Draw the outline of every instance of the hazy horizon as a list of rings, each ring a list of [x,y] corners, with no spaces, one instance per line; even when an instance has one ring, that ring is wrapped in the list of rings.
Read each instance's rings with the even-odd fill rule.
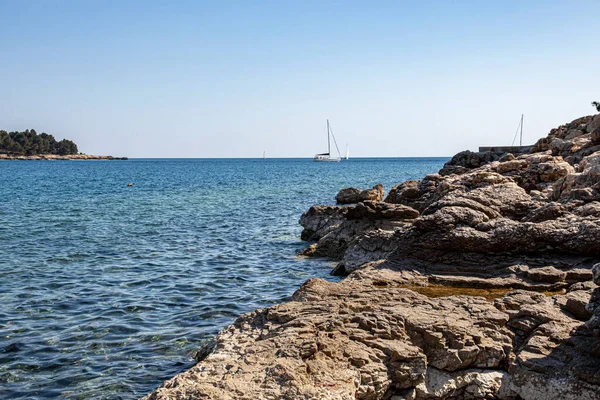
[[[348,142],[352,157],[449,157],[461,150],[511,144],[521,116],[525,113],[524,144],[532,144],[554,127],[595,111],[589,102],[600,99],[600,83],[594,67],[600,61],[593,29],[600,3],[592,1],[569,2],[551,1],[484,3],[467,1],[456,4],[431,1],[418,4],[304,1],[230,2],[225,3],[134,1],[123,2],[31,1],[15,2],[0,0],[0,12],[5,22],[0,28],[0,47],[5,60],[0,65],[0,81],[4,96],[0,99],[0,129],[15,130],[33,129],[76,141],[82,153],[140,158],[260,158],[265,150],[268,158],[307,158],[327,149],[325,121],[330,118],[342,155]]]
[[[158,160],[162,159],[167,160],[175,160],[179,159],[186,160],[191,160],[195,159],[204,160],[231,160],[235,159],[246,160],[263,160],[262,154],[260,157],[129,157],[129,159],[149,159]],[[362,159],[421,159],[419,158],[428,159],[435,159],[450,158],[454,155],[428,156],[379,156],[352,156],[351,154],[349,160]],[[296,160],[294,159],[303,160],[313,160],[314,155],[303,157],[270,157],[267,155],[266,159],[271,160],[279,160],[283,159]],[[345,154],[342,154],[342,161],[346,161],[344,158]]]

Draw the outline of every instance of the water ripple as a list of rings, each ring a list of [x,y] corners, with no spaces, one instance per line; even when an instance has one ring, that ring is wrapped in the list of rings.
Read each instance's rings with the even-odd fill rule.
[[[206,340],[243,313],[286,300],[308,276],[327,278],[331,265],[323,260],[296,258],[295,253],[306,245],[299,241],[300,228],[296,220],[313,203],[331,203],[333,194],[342,186],[370,186],[380,182],[387,186],[438,170],[444,159],[359,159],[348,162],[319,164],[306,160],[135,160],[124,162],[0,162],[0,398],[27,399],[134,399],[151,391],[167,378],[193,365],[192,353]]]

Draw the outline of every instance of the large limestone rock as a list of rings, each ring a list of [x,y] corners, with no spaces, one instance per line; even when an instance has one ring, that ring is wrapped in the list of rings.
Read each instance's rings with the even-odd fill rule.
[[[244,315],[201,350],[197,366],[166,382],[146,399],[392,399],[396,398],[429,399],[596,399],[600,389],[600,348],[583,323],[562,311],[556,298],[533,292],[513,291],[491,303],[482,297],[458,296],[435,298],[421,295],[384,280],[350,279],[338,284],[310,278],[293,297],[291,302]]]
[[[554,129],[526,154],[479,153],[464,152],[457,155],[437,174],[431,174],[418,181],[408,181],[393,187],[384,202],[364,199],[349,207],[315,206],[302,216],[303,239],[315,241],[304,253],[339,260],[335,273],[350,274],[338,284],[310,278],[293,297],[291,302],[244,315],[201,350],[198,365],[166,382],[147,399],[499,399],[600,399],[600,247],[600,145],[594,135],[600,128],[600,116],[587,116]]]
[[[418,217],[419,213],[418,211],[408,206],[372,201],[364,201],[353,207],[349,208],[345,216],[349,220],[361,220],[365,219],[376,220],[409,220]]]
[[[508,316],[483,299],[462,297],[432,299],[404,289],[365,287],[359,283],[343,284],[311,279],[294,296],[292,302],[244,315],[226,329],[203,351],[204,356],[197,366],[167,382],[147,399],[317,399],[384,399],[417,388],[418,398],[432,398],[438,392],[453,393],[446,388],[455,387],[454,393],[473,392],[477,381],[489,383],[479,393],[497,393],[507,376],[495,372],[509,362],[514,334],[506,327]],[[507,398],[515,397],[511,391],[505,390]]]
[[[320,239],[336,228],[345,220],[344,216],[348,209],[344,207],[328,206],[313,206],[306,212],[302,214],[299,223],[303,226],[304,230],[301,234],[301,240],[315,241]]]
[[[453,174],[459,174],[467,172],[469,170],[480,167],[490,162],[498,160],[502,157],[503,153],[489,151],[487,152],[474,152],[467,150],[454,155],[451,160],[446,163],[439,173],[443,176]]]
[[[586,307],[586,311],[587,311],[592,315],[591,319],[587,322],[587,326],[600,341],[600,288],[596,288],[593,292],[590,299],[589,303]],[[595,284],[600,286],[600,263],[593,266],[593,281]]]
[[[384,203],[406,206],[415,211],[416,218],[404,219],[405,224],[393,227],[395,233],[378,234],[362,237],[373,230],[355,231],[355,237],[345,236],[343,249],[336,248],[335,258],[343,260],[335,270],[348,272],[382,257],[411,270],[446,270],[446,276],[457,272],[455,283],[463,283],[469,274],[481,280],[470,279],[479,287],[486,277],[499,278],[494,285],[544,290],[568,287],[575,282],[589,279],[591,266],[600,258],[600,155],[585,132],[596,117],[584,117],[550,132],[547,140],[571,140],[576,145],[555,155],[549,150],[516,155],[508,154],[462,152],[454,157],[439,174],[432,174],[419,181],[407,181],[391,189]],[[371,219],[374,224],[385,220],[385,207],[379,203],[369,204],[365,202],[347,211],[346,219]],[[556,268],[561,271],[552,282],[543,277],[545,268]],[[332,238],[343,224],[332,231]],[[573,271],[588,270],[583,275]],[[373,249],[371,259],[367,249]],[[328,255],[325,250],[318,255]],[[347,256],[343,252],[353,250]],[[316,247],[327,248],[318,243]]]
[[[355,188],[347,188],[341,189],[339,193],[336,196],[336,200],[338,204],[348,204],[357,203],[368,200],[369,201],[382,201],[384,194],[384,189],[381,184],[377,184],[371,189],[363,190]]]
[[[416,210],[407,206],[374,201],[365,201],[353,206],[342,207],[326,206],[315,206],[301,216],[300,223],[304,228],[301,238],[319,242],[309,247],[300,254],[311,256],[327,257],[337,260],[342,260],[349,247],[353,249],[336,270],[336,274],[348,272],[365,263],[381,259],[388,255],[395,248],[395,244],[391,242],[391,237],[395,229],[407,223],[406,221],[416,218],[419,214]]]

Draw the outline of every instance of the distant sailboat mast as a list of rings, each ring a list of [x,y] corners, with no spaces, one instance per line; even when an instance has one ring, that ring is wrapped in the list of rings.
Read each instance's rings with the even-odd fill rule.
[[[328,144],[328,153],[326,153],[330,156],[331,153],[330,148],[330,133],[329,135],[330,129],[329,121],[327,118],[327,130],[328,136],[327,134]]]
[[[523,137],[523,132],[524,118],[524,114],[522,114],[521,120],[520,141],[520,147],[522,147]]]
[[[349,158],[349,151],[348,144],[346,144],[346,155],[345,159],[348,160]]]
[[[329,161],[338,162],[341,160],[341,156],[337,142],[332,130],[328,118],[327,121],[327,138],[328,146],[327,153],[322,153],[316,154],[313,160],[316,161]],[[338,155],[337,157],[331,157],[331,138],[332,136]]]
[[[267,150],[263,151],[263,159],[266,159],[266,151]]]
[[[517,134],[518,136],[520,132],[520,137],[519,146],[522,147],[523,137],[523,132],[524,118],[524,114],[522,114],[519,125],[516,132],[512,142],[511,145],[512,146],[513,146],[516,140]]]

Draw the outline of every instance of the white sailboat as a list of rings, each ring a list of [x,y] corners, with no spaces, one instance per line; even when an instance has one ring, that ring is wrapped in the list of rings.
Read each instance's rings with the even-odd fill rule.
[[[313,159],[314,161],[323,162],[337,162],[341,161],[341,157],[338,146],[330,126],[329,120],[327,120],[327,132],[328,148],[328,152],[324,153],[316,154]],[[332,157],[331,154],[330,141],[330,137],[332,137],[336,148],[338,155],[337,157]]]
[[[346,144],[346,154],[345,159],[348,160],[349,158],[349,151],[348,144]]]

